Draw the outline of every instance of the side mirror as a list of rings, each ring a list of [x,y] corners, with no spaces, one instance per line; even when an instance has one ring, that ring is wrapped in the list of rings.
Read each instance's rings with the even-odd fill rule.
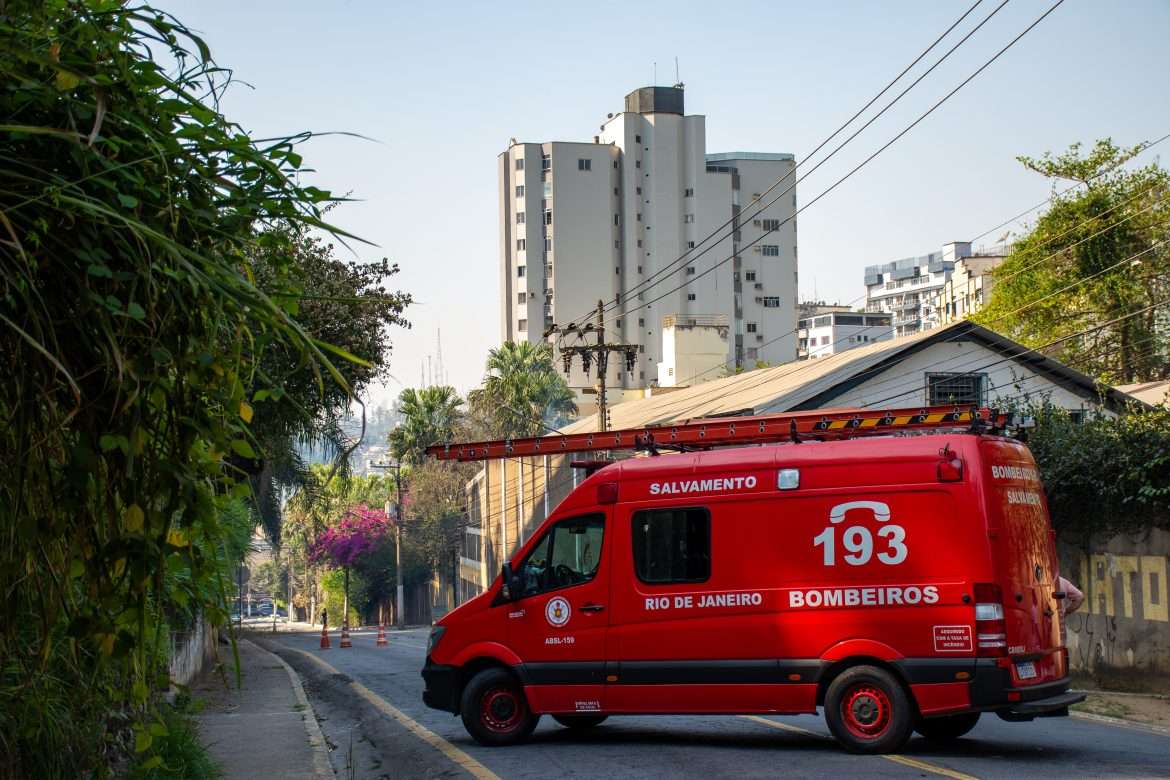
[[[501,595],[504,601],[514,601],[518,593],[518,579],[514,576],[510,562],[507,562],[502,565],[501,577],[502,581]]]

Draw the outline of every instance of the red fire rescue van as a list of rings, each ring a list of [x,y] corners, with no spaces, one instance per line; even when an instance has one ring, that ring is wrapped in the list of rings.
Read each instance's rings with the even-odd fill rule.
[[[427,705],[461,715],[469,734],[484,745],[511,744],[530,735],[542,713],[573,729],[594,726],[613,714],[815,713],[821,706],[831,732],[849,751],[896,752],[915,730],[929,739],[953,739],[969,731],[984,712],[1013,721],[1065,714],[1082,697],[1068,692],[1067,652],[1060,644],[1056,554],[1037,468],[1025,445],[1003,436],[964,432],[809,442],[790,420],[794,444],[658,454],[616,461],[587,477],[512,557],[488,591],[445,616],[432,628],[424,670]],[[474,449],[464,459],[494,456]],[[595,448],[612,443],[600,433]],[[704,429],[707,444],[722,443]]]

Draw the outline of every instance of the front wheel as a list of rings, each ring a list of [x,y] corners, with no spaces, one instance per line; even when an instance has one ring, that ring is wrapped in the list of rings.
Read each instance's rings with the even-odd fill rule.
[[[602,715],[552,715],[553,719],[558,723],[567,728],[578,730],[592,728],[600,724],[606,720],[608,716]]]
[[[903,686],[888,672],[875,666],[857,666],[847,670],[834,679],[827,691],[824,704],[826,720],[834,736],[849,752],[870,754],[895,752],[905,745],[913,729],[913,706]]]
[[[914,730],[927,739],[938,742],[947,742],[955,740],[970,732],[979,721],[981,713],[977,712],[972,712],[919,720]]]
[[[512,674],[501,668],[492,668],[480,672],[473,677],[464,689],[461,699],[461,716],[468,733],[483,746],[503,746],[517,743],[527,738],[536,727],[540,717],[531,712],[522,688]]]

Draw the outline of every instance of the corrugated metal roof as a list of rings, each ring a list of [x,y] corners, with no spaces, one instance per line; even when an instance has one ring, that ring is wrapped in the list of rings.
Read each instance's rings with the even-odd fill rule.
[[[1116,389],[1150,405],[1170,404],[1170,380],[1157,381],[1117,386]]]
[[[616,430],[719,415],[776,413],[789,410],[922,341],[939,338],[944,334],[959,327],[970,328],[969,323],[957,322],[942,328],[859,347],[824,358],[791,362],[775,367],[760,369],[712,381],[659,396],[620,403],[610,407],[610,426]],[[596,415],[591,415],[560,429],[567,434],[596,430]]]

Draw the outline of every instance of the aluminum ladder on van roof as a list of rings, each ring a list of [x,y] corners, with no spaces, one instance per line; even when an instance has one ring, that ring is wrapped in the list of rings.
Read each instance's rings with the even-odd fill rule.
[[[718,447],[768,443],[835,440],[874,435],[887,435],[916,430],[966,428],[974,432],[986,432],[1002,428],[1009,418],[1008,414],[994,409],[973,407],[963,408],[951,405],[884,410],[822,410],[751,416],[703,418],[657,426],[571,434],[552,433],[546,436],[461,443],[438,444],[427,448],[427,454],[440,460],[474,461],[505,458],[621,450],[703,450]]]

